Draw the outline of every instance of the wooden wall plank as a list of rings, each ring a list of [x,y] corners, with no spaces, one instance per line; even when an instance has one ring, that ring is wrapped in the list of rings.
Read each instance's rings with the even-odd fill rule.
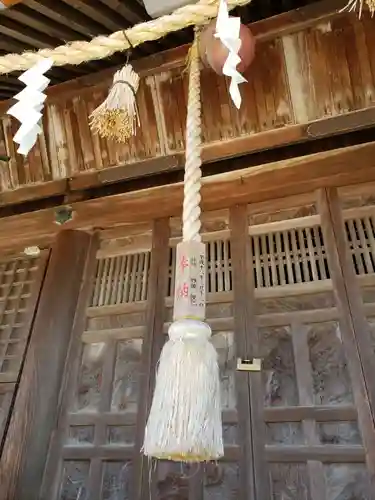
[[[0,466],[0,481],[2,485],[0,496],[2,500],[19,499],[36,500],[39,495],[49,443],[59,410],[59,394],[79,292],[81,288],[86,258],[91,240],[90,234],[76,231],[63,231],[58,236],[53,247],[33,327],[26,359]]]
[[[265,432],[262,412],[263,404],[263,396],[261,372],[236,372],[236,381],[238,408],[238,418],[240,433],[241,461],[240,468],[241,500],[270,499],[270,493],[267,466],[265,456]],[[236,340],[236,350],[238,358],[246,359],[261,358],[260,345],[255,318],[255,305],[252,256],[248,231],[248,214],[246,205],[239,205],[230,209],[231,247],[234,302],[234,321]]]
[[[319,190],[318,197],[318,204],[328,260],[339,314],[339,321],[342,338],[348,362],[348,366],[353,386],[354,397],[358,413],[358,418],[366,451],[366,459],[370,474],[372,485],[372,499],[375,498],[375,369],[373,361],[373,350],[369,325],[367,321],[361,297],[360,287],[356,278],[351,257],[348,250],[343,218],[337,190],[331,189]]]
[[[169,235],[170,231],[168,218],[154,220],[153,228],[153,240],[151,252],[151,264],[148,288],[148,297],[146,309],[146,327],[142,352],[142,370],[140,384],[141,389],[138,404],[138,412],[136,438],[134,457],[133,493],[132,498],[136,500],[149,500],[154,498],[154,492],[150,490],[150,483],[156,483],[149,480],[154,477],[154,471],[150,462],[141,452],[144,436],[144,432],[152,399],[156,366],[165,338],[163,334],[163,326],[166,313],[165,300],[167,293],[169,262]]]

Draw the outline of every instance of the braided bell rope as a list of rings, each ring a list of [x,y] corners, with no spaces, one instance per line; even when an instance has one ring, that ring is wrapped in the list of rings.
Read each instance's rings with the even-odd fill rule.
[[[200,231],[201,225],[200,217],[201,213],[200,203],[201,199],[201,180],[202,174],[201,167],[202,163],[201,158],[201,112],[200,79],[200,70],[198,44],[199,33],[196,29],[194,42],[190,50],[189,57],[189,82],[187,111],[186,134],[185,166],[184,181],[183,222],[183,241],[201,241]]]
[[[181,7],[172,13],[153,20],[136,25],[129,29],[116,32],[108,36],[98,36],[89,41],[76,41],[51,49],[42,49],[36,52],[26,52],[22,54],[10,54],[0,57],[0,75],[16,71],[24,71],[32,67],[42,58],[51,58],[55,66],[76,65],[93,60],[97,60],[109,57],[116,52],[135,47],[145,42],[158,40],[168,34],[192,25],[200,25],[204,24],[217,15],[218,5],[218,0],[200,0],[198,3]],[[227,0],[228,8],[232,9],[237,6],[247,5],[252,0]]]

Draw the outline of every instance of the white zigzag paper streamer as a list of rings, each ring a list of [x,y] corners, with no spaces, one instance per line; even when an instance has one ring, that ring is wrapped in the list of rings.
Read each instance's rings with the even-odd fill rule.
[[[218,12],[215,37],[220,39],[223,44],[229,51],[228,57],[223,67],[223,74],[231,78],[229,92],[233,102],[238,109],[240,108],[242,100],[238,85],[247,81],[236,69],[241,60],[238,54],[241,46],[240,32],[241,20],[239,17],[230,17],[226,0],[221,0],[220,3]]]
[[[38,136],[42,131],[40,124],[43,109],[46,96],[43,92],[47,87],[50,81],[44,74],[47,71],[53,66],[53,59],[44,59],[18,77],[18,79],[27,86],[13,98],[19,101],[9,109],[7,113],[17,119],[22,124],[12,140],[19,145],[17,152],[22,155],[26,156],[35,144]]]

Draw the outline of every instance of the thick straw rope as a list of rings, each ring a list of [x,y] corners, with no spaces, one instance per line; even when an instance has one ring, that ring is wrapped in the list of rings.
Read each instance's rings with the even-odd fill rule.
[[[26,52],[22,54],[10,54],[0,57],[0,75],[16,71],[23,71],[32,67],[42,58],[51,58],[55,66],[72,65],[77,65],[87,61],[96,60],[106,58],[118,51],[129,49],[129,43],[134,47],[148,41],[155,41],[170,33],[192,25],[202,25],[217,15],[218,5],[218,0],[201,0],[197,3],[184,6],[170,14],[151,21],[139,24],[125,31],[119,31],[107,36],[99,36],[89,41],[77,41],[52,49],[43,49],[36,52]],[[252,0],[227,0],[229,9],[247,4]]]
[[[201,108],[200,85],[200,69],[199,64],[198,41],[199,34],[196,30],[194,42],[190,50],[189,59],[190,66],[186,133],[186,152],[184,182],[183,223],[183,241],[201,241],[200,231],[201,225],[200,218],[201,212],[200,205],[201,197],[200,193],[202,172],[201,171]]]

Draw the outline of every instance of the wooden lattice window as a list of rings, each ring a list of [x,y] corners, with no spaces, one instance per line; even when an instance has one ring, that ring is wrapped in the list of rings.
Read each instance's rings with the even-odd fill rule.
[[[262,234],[252,234],[251,242],[252,246],[255,284],[256,288],[272,287],[282,285],[311,282],[329,278],[329,273],[321,228],[317,225],[310,227],[292,228],[281,231],[270,232]]]
[[[143,252],[98,259],[96,278],[91,304],[93,306],[115,305],[121,303],[129,303],[146,300],[149,274],[150,258],[150,252]]]
[[[349,246],[352,256],[353,264],[357,275],[371,274],[375,272],[375,218],[369,214],[361,217],[351,218],[345,221],[346,234]]]
[[[31,324],[45,269],[47,254],[43,254],[40,258],[19,258],[0,263],[0,443],[4,432],[15,387],[19,377],[20,369],[30,331]]]

